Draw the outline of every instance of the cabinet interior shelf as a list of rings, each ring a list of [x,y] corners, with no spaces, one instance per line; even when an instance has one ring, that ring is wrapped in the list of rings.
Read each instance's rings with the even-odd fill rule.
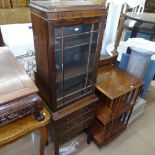
[[[69,44],[69,42],[66,46],[65,44],[64,50],[74,48],[83,46],[88,45],[89,45],[89,42],[85,42],[85,40],[83,43],[79,43]],[[58,52],[62,50],[62,48],[56,46],[56,47],[55,51]],[[92,41],[91,44],[96,44],[96,41]],[[79,40],[75,41],[78,42],[78,41]]]
[[[62,36],[58,36],[57,35],[56,40],[59,39],[69,38],[73,37],[80,36],[87,34],[96,33],[100,31],[98,30],[93,30],[95,31],[91,31],[80,33],[68,35],[64,35],[62,38]]]
[[[77,64],[73,65],[68,65],[68,66],[64,68],[64,80],[67,80],[78,76],[83,75],[87,73],[87,70],[84,64],[82,65]],[[56,82],[61,82],[62,80],[62,73],[60,68],[60,71],[58,71],[56,76],[57,78]]]

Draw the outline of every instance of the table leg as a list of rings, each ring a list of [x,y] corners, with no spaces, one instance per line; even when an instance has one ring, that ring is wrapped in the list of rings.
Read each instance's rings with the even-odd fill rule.
[[[91,142],[91,137],[92,131],[92,127],[90,127],[89,129],[88,127],[88,131],[87,135],[88,133],[87,138],[87,144],[90,144]]]
[[[42,127],[44,128],[39,129],[40,133],[40,138],[41,136],[40,141],[40,155],[44,155],[44,152],[47,140],[47,134],[48,136],[46,127]]]
[[[142,23],[143,22],[136,22],[134,26],[133,27],[130,38],[135,38],[137,34],[139,28]],[[129,54],[131,54],[131,51],[129,47],[127,50],[128,55]]]

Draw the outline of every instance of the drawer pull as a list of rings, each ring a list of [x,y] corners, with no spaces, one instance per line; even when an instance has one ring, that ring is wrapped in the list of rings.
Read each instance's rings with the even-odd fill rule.
[[[71,122],[70,119],[67,119],[66,122],[68,124],[72,123]]]

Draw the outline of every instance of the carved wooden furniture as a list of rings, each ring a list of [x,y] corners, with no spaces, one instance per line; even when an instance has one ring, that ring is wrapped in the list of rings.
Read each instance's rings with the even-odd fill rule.
[[[20,118],[25,116],[26,115],[34,113],[35,116],[37,120],[42,120],[44,117],[42,113],[39,112],[43,109],[44,105],[42,99],[37,95],[38,91],[37,87],[35,86],[28,76],[23,70],[21,66],[18,63],[16,59],[8,48],[9,47],[0,47],[0,98],[0,126],[12,121]]]
[[[97,105],[96,112],[96,122],[94,128],[92,132],[92,137],[96,144],[100,147],[114,139],[117,136],[124,131],[127,127],[128,122],[133,108],[136,100],[140,92],[143,82],[133,77],[127,73],[112,65],[108,65],[103,67],[99,67],[97,75],[96,92],[99,98],[99,101]]]
[[[34,116],[35,115],[29,115],[25,117],[0,127],[0,147],[2,147],[6,145],[14,142],[20,138],[21,138],[26,135],[37,130],[39,130],[41,134],[40,137],[40,155],[44,155],[44,151],[45,145],[47,141],[47,133],[46,126],[49,122],[50,118],[50,115],[48,111],[44,108],[42,112],[44,114],[45,118],[43,121],[37,121]]]
[[[104,26],[105,16],[103,18],[105,11],[102,6],[98,5],[91,5],[91,3],[84,1],[80,2],[82,3],[79,7],[79,1],[64,1],[52,3],[51,1],[41,2],[36,1],[31,3],[32,21],[33,30],[36,55],[37,69],[37,74],[36,72],[37,79],[40,79],[44,84],[48,91],[48,95],[44,97],[52,111],[56,111],[68,105],[74,101],[89,95],[94,92],[93,87],[95,81],[96,65],[98,58],[99,58],[102,34]]]
[[[55,127],[51,129],[55,145],[55,154],[59,154],[59,145],[70,139],[83,130],[90,127],[92,124],[94,116],[94,106],[98,99],[94,94],[95,90],[94,84],[96,79],[96,68],[100,53],[102,36],[106,18],[106,11],[102,5],[93,5],[95,4],[87,1],[61,1],[57,2],[49,1],[32,1],[30,5],[32,14],[32,26],[33,28],[37,67],[36,78],[36,83],[40,91],[41,96],[44,98],[52,112],[52,123]]]
[[[55,145],[55,154],[59,154],[59,146],[69,140],[70,140],[82,131],[86,129],[88,129],[88,139],[86,140],[90,141],[90,128],[92,125],[94,121],[95,113],[95,109],[96,103],[98,100],[99,99],[95,96],[97,95],[91,95],[80,100],[75,102],[75,103],[68,106],[52,114],[51,128],[52,132],[52,137],[54,141]]]

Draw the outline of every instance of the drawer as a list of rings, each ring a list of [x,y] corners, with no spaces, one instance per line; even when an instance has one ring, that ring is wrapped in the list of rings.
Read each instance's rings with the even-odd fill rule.
[[[93,103],[89,105],[76,111],[65,117],[59,120],[58,119],[55,123],[57,128],[58,127],[62,126],[69,122],[73,122],[71,121],[73,120],[80,116],[85,114],[86,113],[90,113],[88,112],[94,111],[96,103]]]
[[[95,111],[93,110],[90,111],[85,113],[81,115],[76,117],[75,119],[71,119],[71,121],[67,120],[69,121],[66,121],[66,123],[59,126],[58,128],[58,132],[61,133],[62,133],[69,129],[75,127],[73,126],[77,126],[77,124],[81,124],[79,123],[86,121],[90,118],[96,117],[95,116]]]
[[[59,143],[62,144],[71,139],[74,138],[74,137],[85,129],[91,126],[94,121],[94,117],[92,117],[90,118],[74,127],[67,130],[66,131],[66,132],[59,135]]]

